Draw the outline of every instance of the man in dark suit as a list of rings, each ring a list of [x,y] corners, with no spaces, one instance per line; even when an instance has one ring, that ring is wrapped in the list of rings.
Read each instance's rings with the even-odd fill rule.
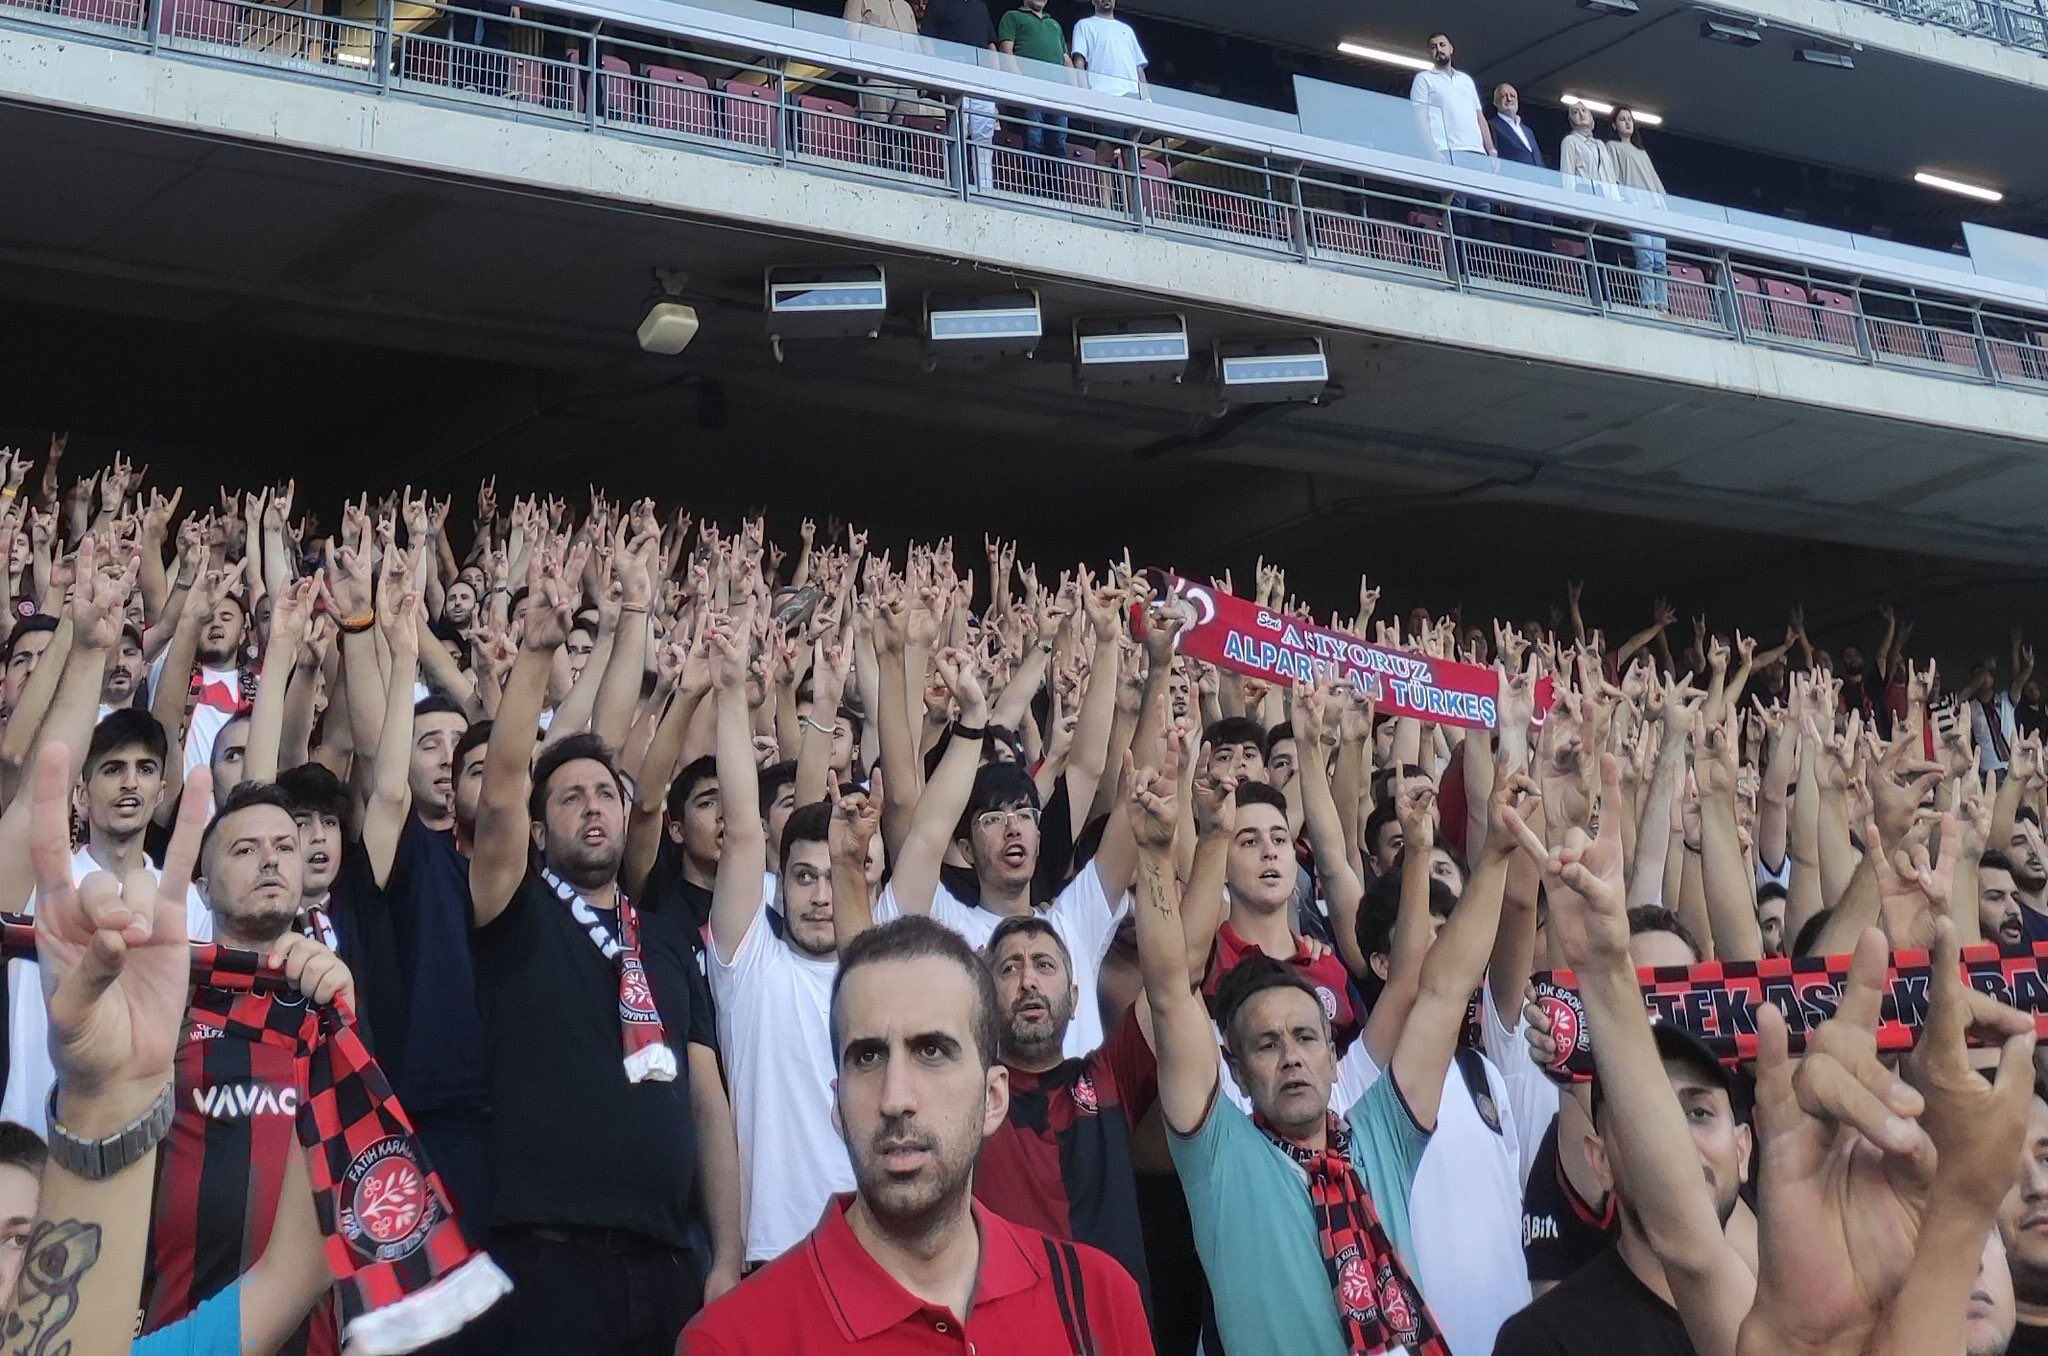
[[[1534,130],[1520,119],[1518,91],[1511,85],[1504,82],[1495,87],[1492,97],[1494,110],[1487,116],[1495,146],[1502,161],[1526,165],[1539,169],[1550,168]],[[1515,218],[1520,223],[1510,228],[1511,242],[1522,249],[1540,248],[1536,226],[1542,223],[1542,217],[1530,209],[1503,202],[1499,209],[1503,215]]]

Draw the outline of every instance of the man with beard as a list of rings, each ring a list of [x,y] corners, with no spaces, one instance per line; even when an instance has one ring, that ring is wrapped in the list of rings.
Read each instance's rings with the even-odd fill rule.
[[[2030,942],[2048,940],[2048,858],[2044,858],[2042,831],[2039,818],[2032,807],[2021,805],[2011,819],[2005,854],[2021,907],[2026,940]],[[2000,801],[2005,800],[2014,779],[2008,779],[2007,786],[2001,788]],[[1998,836],[1994,831],[1993,844],[1997,844]]]
[[[1978,910],[1981,935],[1987,941],[1996,942],[2003,951],[2013,953],[2024,947],[2026,940],[2026,926],[2013,862],[2004,853],[1986,849],[1978,863]]]
[[[829,1026],[830,992],[837,969],[837,940],[829,837],[831,806],[823,801],[794,810],[782,826],[777,927],[764,905],[765,826],[758,811],[758,777],[752,753],[744,647],[722,651],[710,669],[715,692],[716,788],[722,803],[723,847],[717,858],[706,967],[731,1089],[742,1173],[747,1184],[746,1261],[751,1265],[771,1261],[803,1238],[833,1195],[853,1189],[852,1172],[831,1123],[833,1067]]]
[[[301,1153],[296,1118],[304,1091],[291,1048],[230,1037],[196,1017],[181,1038],[175,1064],[174,1117],[163,1147],[152,1220],[150,1267],[144,1286],[143,1332],[151,1332],[177,1321],[248,1271],[263,1254],[276,1222],[292,1156]],[[352,976],[330,949],[294,930],[303,891],[299,834],[288,798],[274,785],[249,783],[226,795],[200,841],[199,864],[215,942],[265,955],[314,1001],[354,1000]],[[284,1351],[322,1353],[338,1349],[335,1314],[323,1307]]]
[[[1123,1265],[1147,1297],[1149,1284],[1131,1151],[1132,1136],[1157,1099],[1157,1067],[1148,1037],[1135,1013],[1126,1013],[1104,1046],[1082,1058],[1065,1058],[1062,1047],[1080,997],[1067,947],[1048,922],[1033,915],[999,922],[983,954],[996,982],[1002,1063],[1008,1072],[1010,1096],[1006,1121],[987,1139],[975,1186],[976,1200],[1005,1219],[1100,1249]]]
[[[86,837],[70,856],[74,883],[99,870],[121,879],[153,865],[144,841],[164,788],[169,754],[167,735],[153,717],[139,710],[121,710],[101,721],[91,734],[75,800],[82,803]],[[41,1134],[46,1126],[48,1096],[55,1078],[48,1048],[47,1010],[37,963],[29,959],[8,962],[9,1007],[7,1083],[0,1118],[23,1124]],[[189,938],[201,942],[211,937],[211,914],[197,889],[188,889],[187,926]]]
[[[141,689],[145,666],[142,634],[133,624],[124,625],[120,641],[109,658],[101,692],[99,716],[103,719],[114,711],[134,705]]]
[[[910,917],[866,931],[846,946],[832,995],[832,1036],[837,1068],[835,1110],[859,1188],[832,1200],[809,1238],[696,1319],[677,1348],[678,1356],[810,1356],[816,1353],[941,1349],[1028,1353],[1079,1351],[1125,1356],[1153,1351],[1137,1286],[1113,1260],[1087,1245],[1063,1244],[976,1204],[972,1190],[978,1152],[1004,1122],[1008,1073],[996,1060],[999,1031],[997,999],[987,969],[958,933],[928,918]]]
[[[493,723],[469,868],[476,973],[489,1045],[492,1160],[497,1173],[491,1251],[516,1284],[503,1309],[509,1350],[534,1353],[601,1352],[609,1356],[667,1356],[703,1296],[720,1294],[738,1281],[742,1249],[737,1149],[718,1067],[710,1005],[695,965],[669,932],[642,926],[640,911],[619,885],[627,844],[628,791],[602,738],[568,735],[531,761],[551,669],[570,627],[570,580],[582,573],[545,548],[534,553],[518,651]],[[642,555],[622,569],[623,607],[644,615],[653,587]],[[699,1210],[709,1220],[715,1255],[700,1259],[692,1240]],[[719,642],[744,651],[750,630],[744,615]]]
[[[240,597],[224,590],[207,611],[187,607],[177,622],[177,632],[150,675],[152,691],[166,693],[189,686],[189,715],[185,724],[184,771],[214,764],[214,745],[228,723],[247,708],[255,697],[256,675],[243,662],[249,620]],[[196,587],[188,597],[203,599],[207,591]],[[228,787],[215,786],[216,799],[226,796]],[[189,678],[185,667],[197,662]]]
[[[2048,1356],[2048,1103],[2038,1086],[2029,1108],[2023,1153],[2015,1181],[1999,1209],[1998,1225],[2009,1267],[2017,1318],[2006,1356]]]

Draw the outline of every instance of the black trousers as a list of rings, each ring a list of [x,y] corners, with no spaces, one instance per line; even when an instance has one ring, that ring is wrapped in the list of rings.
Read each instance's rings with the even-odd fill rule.
[[[513,1292],[495,1306],[488,1326],[499,1353],[551,1356],[590,1352],[593,1356],[673,1356],[682,1327],[701,1308],[703,1280],[700,1264],[690,1252],[615,1231],[506,1227],[492,1231],[491,1254],[513,1282]]]

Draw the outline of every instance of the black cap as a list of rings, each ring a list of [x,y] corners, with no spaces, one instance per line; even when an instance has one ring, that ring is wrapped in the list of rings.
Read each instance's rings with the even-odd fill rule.
[[[1753,1098],[1753,1085],[1748,1077],[1723,1062],[1701,1038],[1683,1026],[1653,1020],[1650,1024],[1660,1058],[1664,1062],[1681,1064],[1701,1074],[1728,1093],[1737,1120],[1746,1120]],[[1593,1111],[1596,1117],[1603,1100],[1603,1080],[1595,1076],[1592,1092]]]

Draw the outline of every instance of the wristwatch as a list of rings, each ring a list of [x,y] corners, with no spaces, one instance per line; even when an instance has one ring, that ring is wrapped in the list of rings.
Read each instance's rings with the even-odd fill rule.
[[[145,1158],[160,1143],[171,1127],[174,1109],[173,1086],[168,1080],[158,1097],[139,1118],[117,1132],[93,1141],[74,1136],[57,1121],[56,1091],[53,1087],[48,1108],[48,1150],[50,1158],[66,1171],[87,1181],[105,1181]]]

